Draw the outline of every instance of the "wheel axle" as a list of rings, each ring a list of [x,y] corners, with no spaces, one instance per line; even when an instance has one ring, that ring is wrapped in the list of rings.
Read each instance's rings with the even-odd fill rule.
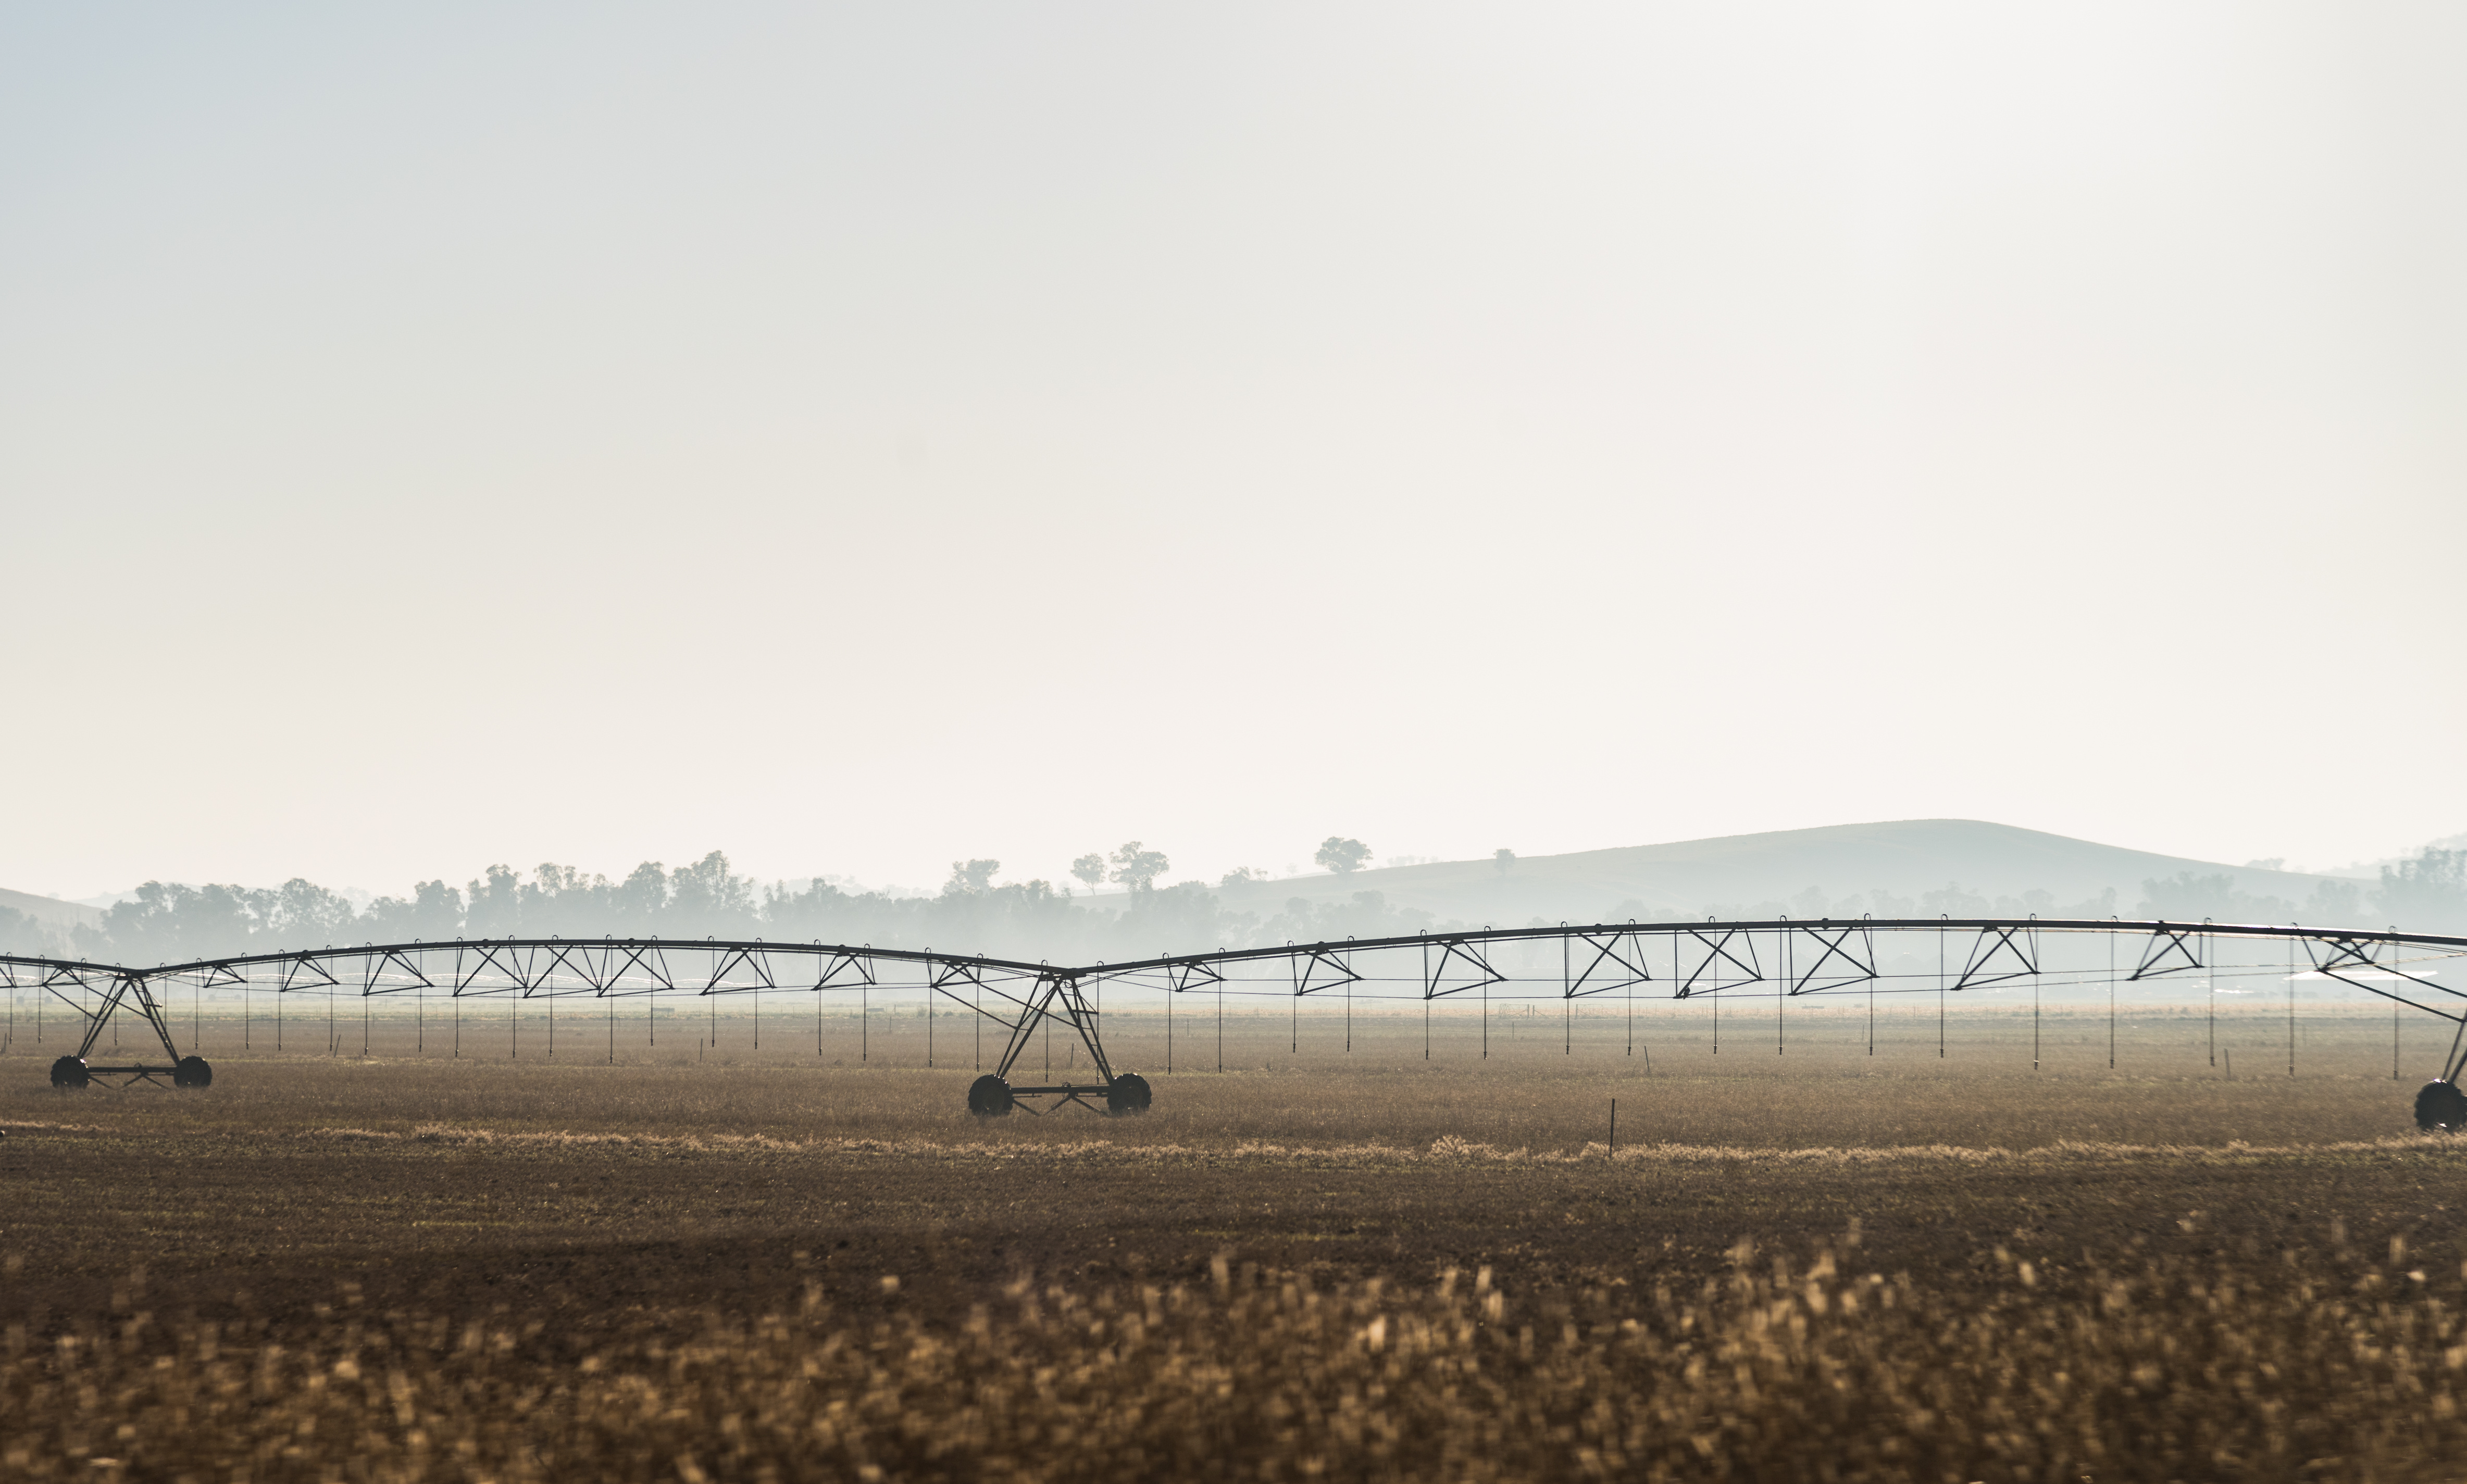
[[[983,1074],[970,1085],[967,1097],[968,1112],[980,1117],[1005,1116],[1017,1107],[1035,1114],[1074,1104],[1115,1116],[1143,1113],[1151,1105],[1153,1094],[1148,1081],[1134,1071],[1118,1074],[1105,1084],[1072,1084],[1014,1088],[997,1074]],[[1055,1098],[1051,1107],[1042,1110],[1026,1105],[1024,1098]]]
[[[141,1064],[115,1067],[92,1066],[77,1056],[62,1056],[51,1067],[50,1079],[53,1087],[67,1090],[82,1090],[101,1077],[124,1076],[129,1079],[123,1087],[144,1082],[159,1085],[167,1077],[173,1087],[203,1089],[211,1086],[213,1079],[212,1066],[202,1057],[192,1055],[180,1058],[170,1068]]]

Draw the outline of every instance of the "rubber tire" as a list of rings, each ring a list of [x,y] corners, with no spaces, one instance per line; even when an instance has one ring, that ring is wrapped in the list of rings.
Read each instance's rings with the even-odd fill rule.
[[[2467,1094],[2450,1082],[2436,1079],[2421,1088],[2415,1099],[2415,1117],[2419,1129],[2428,1132],[2456,1132],[2467,1128]]]
[[[213,1073],[210,1064],[200,1056],[192,1055],[181,1059],[175,1065],[172,1077],[175,1087],[203,1089],[212,1086]]]
[[[978,1117],[1005,1116],[1013,1110],[1014,1100],[1008,1084],[997,1074],[985,1074],[977,1078],[970,1086],[967,1096],[968,1111]]]
[[[56,1088],[80,1090],[89,1086],[91,1079],[85,1061],[74,1056],[63,1056],[53,1064],[50,1074],[52,1085]]]
[[[1140,1113],[1148,1110],[1152,1101],[1152,1090],[1146,1079],[1135,1072],[1124,1072],[1117,1075],[1107,1089],[1107,1108],[1110,1114],[1118,1116]]]

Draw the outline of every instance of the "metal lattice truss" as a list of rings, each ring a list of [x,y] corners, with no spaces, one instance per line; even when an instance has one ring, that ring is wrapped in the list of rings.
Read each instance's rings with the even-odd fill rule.
[[[0,988],[38,993],[84,1019],[83,1057],[116,1014],[137,1014],[176,1059],[164,1003],[166,990],[306,992],[366,999],[405,995],[529,999],[907,991],[983,1016],[1004,1028],[1006,1076],[1041,1028],[1079,1041],[1108,1084],[1116,1076],[1102,1046],[1098,996],[1105,987],[1154,993],[1419,1000],[1426,1004],[1473,994],[1575,1001],[1612,994],[1677,1001],[1924,991],[1949,995],[2045,982],[2082,983],[2102,976],[2049,961],[2052,943],[2091,935],[2132,950],[2102,980],[2128,983],[2221,973],[2227,944],[2266,964],[2283,952],[2290,975],[2338,982],[2449,1021],[2458,1027],[2447,1067],[2455,1078],[2467,1039],[2467,993],[2437,981],[2438,961],[2467,956],[2467,938],[2272,925],[2100,920],[1865,919],[1858,920],[1630,923],[1456,932],[1190,954],[1079,967],[865,946],[648,938],[516,939],[356,946],[247,956],[148,968],[0,955]]]

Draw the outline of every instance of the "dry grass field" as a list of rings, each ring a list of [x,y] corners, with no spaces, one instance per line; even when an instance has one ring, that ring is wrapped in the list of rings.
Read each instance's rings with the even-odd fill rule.
[[[2027,1010],[1954,1016],[1939,1060],[1933,1005],[1886,1013],[1872,1058],[1862,1012],[1726,1022],[1718,1057],[1703,1019],[1641,1019],[1643,1055],[1627,1055],[1624,1014],[1494,1016],[1487,1061],[1470,1022],[1441,1017],[1425,1063],[1419,1016],[1357,1012],[1350,1055],[1334,1018],[1233,1013],[1220,1075],[1212,1019],[1180,1020],[1168,1076],[1162,1022],[1118,1013],[1108,1043],[1158,1084],[1151,1114],[970,1120],[958,1112],[975,1051],[963,1022],[939,1025],[930,1071],[919,1023],[851,1023],[778,1016],[669,1022],[561,1017],[553,1062],[544,1026],[468,1016],[458,1059],[436,1022],[372,1021],[367,1058],[350,1021],[287,1013],[284,1050],[202,1013],[192,1028],[218,1071],[213,1090],[52,1091],[26,1036],[0,1059],[0,1477],[13,1479],[1650,1478],[2134,1479],[2456,1477],[2467,1455],[2467,1251],[2455,1212],[2467,1154],[2408,1128],[2408,1094],[2439,1047],[2409,1024],[2394,1085],[2387,1019],[2302,1018],[2290,1077],[2284,1015],[2229,1015],[2216,1068],[2202,1009],[2146,1010],[2123,1023],[2111,1073],[2104,1014],[2042,1015],[2035,1072]]]

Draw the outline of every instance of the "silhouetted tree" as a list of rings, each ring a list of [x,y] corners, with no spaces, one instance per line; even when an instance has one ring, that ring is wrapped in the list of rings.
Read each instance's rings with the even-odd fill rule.
[[[2237,888],[2234,877],[2226,873],[2197,874],[2182,870],[2170,879],[2145,879],[2142,884],[2143,900],[2137,906],[2136,915],[2176,922],[2196,922],[2201,920],[2285,922],[2296,915],[2293,905],[2274,896],[2250,896]]]
[[[622,881],[611,888],[610,900],[612,911],[618,921],[635,935],[646,935],[656,933],[669,898],[668,875],[661,862],[644,862]]]
[[[2224,920],[2233,915],[2229,907],[2235,894],[2233,877],[2224,873],[2198,875],[2190,871],[2181,871],[2172,878],[2144,880],[2141,884],[2142,898],[2137,909],[2137,915],[2188,923],[2206,918]]]
[[[1373,853],[1361,841],[1330,835],[1319,847],[1314,857],[1316,863],[1340,875],[1347,874],[1361,866]]]
[[[1169,869],[1169,861],[1163,852],[1145,849],[1142,842],[1131,841],[1113,852],[1111,879],[1137,893],[1151,889],[1156,879]]]
[[[2382,867],[2377,902],[2380,911],[2391,922],[2415,931],[2433,930],[2467,921],[2467,851],[2427,847],[2416,858]]]
[[[773,888],[764,901],[764,926],[770,934],[789,938],[850,944],[1069,957],[1086,955],[1102,919],[1075,909],[1067,897],[1043,879],[923,898],[893,898],[878,892],[850,893],[818,878],[802,890]]]
[[[2113,887],[2103,888],[2098,895],[2068,905],[2058,905],[2040,915],[2072,919],[2097,919],[2119,915],[2116,889]],[[2026,901],[2034,899],[2043,893],[2026,893]]]
[[[1070,873],[1093,889],[1105,881],[1107,874],[1107,861],[1101,853],[1089,853],[1075,859],[1070,866]]]
[[[1510,871],[1518,858],[1512,849],[1503,847],[1496,850],[1493,857],[1495,871],[1504,876]]]
[[[293,878],[277,890],[268,933],[273,941],[269,946],[306,948],[324,947],[351,941],[356,914],[350,902],[340,895],[304,878]]]
[[[2357,927],[2368,925],[2361,882],[2332,879],[2318,882],[2303,906],[2300,920],[2310,925]]]
[[[669,875],[671,894],[665,919],[676,935],[750,935],[758,921],[758,902],[754,881],[733,874],[724,852],[714,850],[698,862],[678,868]]]
[[[1127,956],[1207,951],[1226,943],[1228,928],[1221,920],[1216,897],[1200,882],[1186,882],[1166,888],[1134,886],[1130,901],[1110,931],[1120,952]]]
[[[482,878],[469,882],[464,889],[465,900],[464,935],[475,938],[516,936],[521,927],[521,900],[518,872],[504,864],[492,864],[487,867]]]
[[[1419,910],[1390,907],[1381,891],[1355,891],[1348,901],[1315,904],[1301,896],[1288,899],[1281,913],[1266,922],[1260,933],[1260,941],[1273,943],[1332,941],[1347,937],[1366,938],[1405,936],[1433,925],[1433,914]]]
[[[278,893],[225,885],[199,888],[155,881],[143,884],[131,897],[105,910],[99,929],[79,928],[72,934],[80,952],[93,956],[110,956],[134,963],[178,962],[246,951],[254,935],[267,929]]]
[[[1947,887],[1939,890],[1923,893],[1920,904],[1922,915],[1977,918],[1991,915],[1993,903],[1984,896],[1970,892],[1956,883],[1948,883]]]
[[[610,900],[612,888],[604,876],[587,873],[569,866],[544,862],[534,869],[532,881],[520,887],[522,931],[528,935],[595,935],[610,931],[613,911]]]
[[[417,884],[412,898],[378,897],[360,913],[365,933],[378,941],[438,941],[454,937],[462,927],[463,908],[461,893],[439,879]]]
[[[93,929],[63,923],[7,908],[0,908],[0,950],[40,956],[72,956],[81,952],[93,957],[92,948],[79,948],[78,934],[99,940],[100,936]]]
[[[942,888],[943,896],[962,893],[981,894],[989,888],[992,876],[1000,869],[1000,861],[992,859],[973,859],[952,862],[951,876]]]

